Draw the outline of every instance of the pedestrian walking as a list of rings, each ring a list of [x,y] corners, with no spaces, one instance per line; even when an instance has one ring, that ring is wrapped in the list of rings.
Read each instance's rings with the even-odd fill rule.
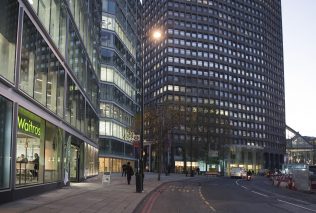
[[[127,165],[125,164],[123,164],[122,167],[122,177],[125,176],[126,176],[126,169]]]
[[[130,185],[131,177],[132,175],[133,177],[134,173],[133,169],[130,165],[130,162],[128,162],[126,168],[126,172],[128,185]]]

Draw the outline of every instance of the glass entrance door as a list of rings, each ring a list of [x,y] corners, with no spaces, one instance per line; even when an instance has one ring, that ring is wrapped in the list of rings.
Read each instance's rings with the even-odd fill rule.
[[[79,182],[79,161],[79,147],[72,145],[71,144],[70,151],[70,181],[77,182]]]

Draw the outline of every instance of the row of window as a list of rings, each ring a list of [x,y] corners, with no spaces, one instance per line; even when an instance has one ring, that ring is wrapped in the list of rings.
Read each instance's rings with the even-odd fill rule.
[[[263,4],[259,4],[251,0],[246,7],[245,1],[240,2],[227,0],[225,3],[221,2],[210,1],[206,4],[206,0],[203,0],[203,6],[192,5],[192,3],[186,4],[182,2],[168,2],[168,6],[176,8],[187,11],[198,12],[198,14],[204,13],[214,15],[227,20],[236,20],[236,17],[242,17],[245,21],[251,22],[259,24],[262,24],[261,18],[264,16],[266,11],[270,13],[271,15],[275,15],[280,9],[280,5],[279,5],[278,1],[272,2],[273,6],[271,7],[271,2],[263,2]],[[269,10],[264,11],[265,7],[269,7]],[[187,2],[197,2],[192,0],[187,0]],[[202,4],[202,0],[197,1]],[[226,15],[223,11],[227,11]],[[209,5],[210,7],[205,6]],[[273,11],[273,13],[270,12]]]
[[[110,84],[101,84],[100,93],[100,100],[102,101],[113,102],[117,104],[125,110],[129,112],[130,113],[135,113],[136,111],[136,105],[135,101],[131,99],[127,96],[119,89],[115,86]]]
[[[111,30],[111,31],[115,31],[116,33],[134,58],[136,58],[136,50],[135,45],[132,44],[132,43],[119,24],[115,19],[116,18],[109,16],[111,15],[102,15],[102,29]]]
[[[67,20],[68,16],[67,11],[62,0],[45,1],[41,1],[27,0],[33,8],[35,12],[58,48],[65,58],[67,49],[66,45],[67,31]],[[76,1],[72,1],[68,0],[73,17],[78,30],[83,42],[77,49],[82,50],[85,49],[80,46],[84,45],[93,67],[96,71],[98,68],[98,55],[97,46],[94,41],[98,41],[98,31],[94,24],[99,24],[98,17],[94,12],[93,7],[95,7],[91,0],[88,8],[87,3],[81,0]]]
[[[110,103],[100,103],[100,113],[101,117],[105,117],[110,119],[114,119],[128,126],[131,126],[132,124],[132,116],[114,104]]]
[[[266,77],[264,77],[268,74],[263,71],[260,72],[265,73],[265,75],[252,72],[246,68],[240,68],[246,65],[242,62],[239,67],[231,66],[224,64],[213,62],[206,61],[202,60],[192,60],[184,58],[175,57],[169,56],[167,60],[166,59],[162,60],[160,64],[164,64],[165,61],[172,63],[182,64],[184,66],[190,66],[193,68],[187,67],[182,67],[169,65],[168,67],[163,69],[166,71],[182,74],[191,75],[203,76],[208,77],[213,77],[236,82],[253,86],[259,88],[265,89],[271,91],[273,91],[278,93],[282,91],[284,87],[283,84],[282,75],[271,74],[272,76]],[[243,76],[244,77],[239,77],[231,75],[225,73],[221,74],[221,73],[215,71],[215,69],[222,71],[222,70],[234,74]],[[151,78],[156,78],[162,74],[163,70],[161,70],[154,73]],[[148,84],[149,80],[148,77],[145,81],[145,84]],[[198,70],[197,70],[191,66],[199,66]],[[150,73],[145,73],[146,78]],[[260,81],[268,82],[266,84]],[[203,71],[200,69],[208,69]],[[213,70],[208,70],[209,68]]]
[[[219,60],[223,60],[225,56],[221,56],[221,55],[215,53],[215,51],[210,52],[208,51],[202,51],[196,50],[196,47],[202,48],[206,48],[207,50],[207,46],[201,42],[197,42],[188,40],[180,39],[171,39],[170,37],[170,41],[167,42],[170,43],[174,43],[174,44],[186,46],[184,49],[180,48],[176,48],[168,47],[168,52],[171,53],[179,54],[187,56],[212,58]],[[219,47],[220,52],[238,58],[251,61],[257,63],[261,63],[261,56],[263,56],[263,52],[251,47],[248,48],[241,44],[236,44],[233,42],[228,41],[224,46],[223,48]],[[235,47],[244,49],[243,50],[243,52],[239,51],[234,51]],[[249,52],[257,55],[260,57],[256,57],[252,55],[243,53],[244,52]],[[213,49],[213,45],[209,44],[211,49]],[[227,48],[227,46],[231,46],[231,49]],[[190,49],[186,47],[193,47],[193,49]],[[216,48],[215,45],[214,48]],[[229,45],[231,44],[232,46]]]
[[[246,35],[243,35],[245,36],[233,34],[228,31],[224,30],[218,29],[218,32],[222,32],[221,35],[227,36],[231,33],[230,37],[232,37],[240,43],[243,43],[248,42],[249,45],[260,49],[263,42],[265,45],[265,52],[267,57],[271,57],[272,59],[276,58],[278,59],[273,62],[277,63],[281,58],[281,53],[280,51],[278,55],[274,54],[276,49],[281,49],[280,43],[282,43],[281,39],[280,41],[281,36],[277,37],[274,37],[268,33],[266,33],[269,39],[265,39],[267,38],[259,35],[258,34],[257,39],[261,41],[259,42],[254,40],[246,38],[250,36]],[[191,24],[190,22],[186,22],[174,20],[168,20],[168,24],[172,26],[181,26],[178,28],[185,28],[187,29],[191,27],[191,31],[193,31],[197,28],[200,31],[204,30],[208,32],[210,31],[209,28],[214,29],[214,32],[215,31],[214,27],[210,27],[206,25],[196,24]],[[241,44],[239,48],[243,48]],[[232,29],[227,29],[230,30]]]
[[[134,154],[134,149],[132,145],[127,143],[122,142],[114,139],[105,138],[101,138],[100,141],[100,155],[115,155],[124,156],[129,158],[133,158]],[[104,169],[104,165],[101,165],[101,164],[103,160],[104,159],[100,158],[100,170],[101,172],[103,168]],[[109,166],[111,167],[104,170],[108,171],[116,171],[110,168],[113,166]],[[117,171],[121,171],[121,168],[123,164],[119,164],[119,167]]]
[[[113,137],[123,140],[128,141],[131,139],[131,131],[130,129],[112,121],[100,121],[99,128],[99,132],[100,136],[104,136]]]
[[[131,99],[135,100],[136,96],[136,89],[133,87],[131,85],[128,80],[125,79],[121,74],[116,71],[116,69],[109,67],[101,67],[101,73],[100,80],[108,82],[113,83],[117,86],[128,95]]]
[[[127,50],[125,46],[121,41],[116,35],[116,34],[110,31],[106,31],[102,30],[101,33],[101,45],[104,47],[108,47],[114,49],[127,64],[130,68],[135,69],[136,65],[136,62],[132,55],[131,56],[128,50]]]
[[[169,53],[181,54],[182,55],[196,57],[201,57],[219,60],[228,63],[236,65],[244,65],[248,68],[253,69],[260,69],[260,67],[266,63],[268,63],[267,60],[262,57],[257,57],[250,55],[245,54],[228,48],[219,46],[215,44],[210,43],[194,42],[188,41],[183,39],[169,38],[168,40],[168,44],[182,45],[184,48],[175,48],[169,47],[168,50]],[[225,53],[234,57],[222,56],[212,51],[217,51],[222,54]],[[244,49],[244,45],[238,43],[235,47]],[[196,65],[196,61],[195,64],[192,59],[192,65]],[[196,50],[196,47],[200,48],[200,51]],[[241,59],[243,60],[238,60],[237,57]],[[187,48],[194,48],[191,50]],[[277,66],[273,64],[274,67]],[[191,64],[191,62],[188,63]]]

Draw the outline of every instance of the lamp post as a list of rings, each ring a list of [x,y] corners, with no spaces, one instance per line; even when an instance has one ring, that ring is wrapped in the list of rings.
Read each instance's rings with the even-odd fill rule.
[[[141,38],[141,45],[142,57],[142,62],[141,66],[142,70],[141,76],[142,74],[141,83],[141,123],[140,138],[140,142],[139,161],[139,166],[140,164],[139,173],[137,177],[136,175],[136,192],[142,192],[144,189],[143,183],[144,179],[144,164],[143,160],[144,142],[144,94],[145,96],[144,89],[145,85],[144,84],[144,47],[143,38]],[[162,34],[160,30],[154,30],[152,36],[154,42],[161,40]]]

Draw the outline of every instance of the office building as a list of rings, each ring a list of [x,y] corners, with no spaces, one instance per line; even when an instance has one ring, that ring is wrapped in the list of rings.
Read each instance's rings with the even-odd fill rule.
[[[100,139],[99,168],[100,172],[120,172],[123,165],[129,161],[134,165],[136,153],[132,143],[133,134],[139,132],[139,124],[135,124],[135,116],[139,115],[140,109],[141,92],[139,89],[141,85],[140,46],[140,38],[139,33],[140,27],[139,23],[141,14],[140,11],[141,5],[139,0],[103,0],[102,9],[101,48],[100,102]]]
[[[27,0],[2,0],[0,12],[0,120],[0,203],[32,195],[64,185],[69,181],[79,181],[98,174],[98,130],[99,120],[98,116],[99,72],[100,68],[99,43],[101,16],[101,2],[97,0]]]
[[[285,105],[281,5],[281,1],[241,0],[145,0],[143,10],[144,32],[145,104],[148,111],[155,112],[157,117],[166,117],[162,122],[165,126],[172,125],[166,131],[162,130],[156,134],[152,133],[154,128],[150,127],[151,119],[146,124],[146,139],[152,143],[147,151],[150,159],[147,163],[151,168],[157,170],[159,163],[164,169],[169,165],[179,172],[200,167],[201,171],[214,167],[228,175],[231,167],[241,167],[256,171],[265,168],[280,168],[283,162],[286,144],[285,133]],[[153,42],[150,37],[154,30],[160,30],[162,34],[162,40]],[[176,113],[167,114],[171,111]]]

